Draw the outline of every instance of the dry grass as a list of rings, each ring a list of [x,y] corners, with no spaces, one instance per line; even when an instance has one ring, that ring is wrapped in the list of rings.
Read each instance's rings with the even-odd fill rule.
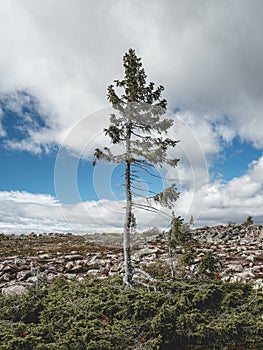
[[[71,254],[73,251],[78,254],[85,255],[89,253],[100,252],[101,254],[118,253],[121,251],[121,246],[112,244],[107,246],[104,236],[104,242],[99,238],[97,243],[94,235],[90,240],[88,236],[66,235],[27,235],[29,236],[21,235],[6,235],[0,234],[0,258],[16,255],[17,256],[35,256],[39,254],[43,254],[62,255]]]

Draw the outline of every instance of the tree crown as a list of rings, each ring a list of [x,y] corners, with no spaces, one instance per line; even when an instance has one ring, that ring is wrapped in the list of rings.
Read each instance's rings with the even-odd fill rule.
[[[138,168],[142,171],[152,175],[154,165],[162,167],[165,163],[175,168],[179,159],[168,157],[168,150],[180,142],[165,136],[173,124],[173,119],[165,118],[167,103],[168,102],[160,97],[165,87],[161,86],[156,87],[153,82],[147,83],[147,77],[140,58],[137,57],[135,50],[131,49],[123,56],[124,78],[121,80],[114,80],[114,84],[108,86],[108,90],[107,97],[115,112],[110,115],[110,123],[108,127],[104,129],[105,135],[109,136],[112,144],[123,146],[123,151],[113,155],[111,148],[106,147],[102,150],[96,149],[94,154],[97,160],[103,159],[107,161],[119,163],[125,162],[129,162],[131,169],[130,177],[131,183],[131,187],[138,179]],[[159,202],[163,205],[171,207],[172,196],[177,200],[175,184],[167,188],[163,194],[152,196],[154,200]],[[118,94],[117,91],[122,90],[123,94]]]

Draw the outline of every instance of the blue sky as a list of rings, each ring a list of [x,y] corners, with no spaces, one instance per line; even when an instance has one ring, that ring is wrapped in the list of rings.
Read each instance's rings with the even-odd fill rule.
[[[168,100],[169,116],[175,120],[168,136],[181,141],[173,153],[181,159],[176,169],[164,168],[162,172],[171,181],[175,179],[181,193],[175,211],[187,220],[193,215],[197,225],[213,225],[230,221],[242,222],[251,214],[257,223],[263,223],[263,52],[261,40],[263,25],[261,16],[263,5],[260,0],[234,2],[230,1],[210,2],[204,1],[154,0],[150,7],[145,3],[116,1],[114,6],[105,0],[97,4],[91,1],[79,1],[77,6],[72,0],[57,0],[55,5],[50,2],[27,0],[22,2],[14,0],[0,3],[0,12],[2,27],[0,38],[4,49],[0,58],[1,81],[0,86],[0,231],[10,233],[38,231],[73,231],[78,233],[122,230],[123,210],[122,166],[100,164],[94,169],[90,161],[94,149],[107,143],[103,133],[111,110],[106,97],[107,86],[123,76],[122,57],[131,46],[141,58],[149,80],[165,86],[164,97]],[[139,229],[155,226],[166,228],[169,223],[162,217],[136,211]],[[160,191],[164,183],[155,179],[149,188]],[[145,177],[145,185],[151,180]]]
[[[5,140],[12,139],[21,142],[24,138],[24,132],[19,131],[20,127],[26,128],[27,113],[39,125],[43,127],[44,125],[40,117],[33,108],[24,110],[19,114],[9,111],[5,112],[4,103],[2,103],[3,116],[2,117],[2,126],[6,132],[5,136],[1,138],[1,174],[0,191],[23,191],[27,192],[49,194],[56,197],[54,181],[54,170],[57,154],[56,147],[49,153],[33,154],[27,151],[19,150],[21,151],[9,150],[5,145]],[[244,141],[237,136],[228,144],[221,141],[221,150],[217,153],[209,170],[211,179],[219,179],[226,182],[234,178],[244,175],[248,170],[248,165],[254,160],[259,158],[262,154],[262,150],[254,148],[251,142]],[[99,199],[93,184],[93,176],[94,168],[89,160],[78,160],[77,175],[77,181],[81,199],[84,201]],[[102,189],[103,193],[103,198],[111,199],[115,196],[120,199],[124,199],[123,179],[124,167],[121,165],[114,169],[110,179],[111,185],[110,190],[106,188]],[[157,192],[162,189],[162,182],[143,175],[143,177]],[[74,203],[74,199],[65,197],[61,202],[68,203]],[[99,167],[109,167],[105,163]],[[103,186],[104,181],[100,184],[96,186]]]
[[[223,181],[229,181],[235,177],[239,177],[245,174],[248,170],[249,165],[254,159],[259,159],[262,154],[262,150],[257,149],[253,146],[251,142],[241,140],[237,135],[230,144],[222,145],[222,150],[218,154],[211,168],[210,172],[212,178],[219,178]]]

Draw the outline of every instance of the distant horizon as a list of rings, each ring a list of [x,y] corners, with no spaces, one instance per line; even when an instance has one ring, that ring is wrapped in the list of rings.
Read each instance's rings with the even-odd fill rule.
[[[86,236],[93,235],[123,235],[123,229],[119,228],[118,231],[103,231],[103,229],[99,230],[94,230],[89,232],[59,231],[52,231],[52,230],[48,232],[44,231],[18,232],[12,232],[6,233],[1,231],[0,234],[9,235],[24,235],[26,236],[34,234],[38,235],[44,235],[46,236],[59,234],[66,235],[79,235],[83,236],[88,235]],[[205,224],[200,226],[194,224],[190,226],[191,231],[208,228],[224,227],[227,228],[232,227],[236,227],[240,226],[249,229],[249,227],[258,227],[263,226],[263,222],[259,223],[254,223],[248,227],[244,226],[244,222],[233,222],[229,223],[221,223],[210,225]],[[169,228],[159,227],[154,226],[131,232],[131,238],[137,234],[145,234],[148,232],[158,231],[161,233],[170,231]],[[186,221],[185,224],[189,224]]]

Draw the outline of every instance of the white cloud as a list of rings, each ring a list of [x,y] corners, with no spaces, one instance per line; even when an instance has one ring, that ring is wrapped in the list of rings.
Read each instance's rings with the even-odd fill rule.
[[[50,195],[42,194],[36,194],[30,193],[23,191],[22,192],[18,191],[13,191],[7,192],[9,191],[2,191],[4,192],[0,192],[0,202],[8,200],[11,201],[18,203],[28,203],[46,205],[50,206],[50,205],[54,206],[57,205],[57,201]]]
[[[237,134],[236,130],[233,127],[228,121],[223,120],[223,121],[216,125],[215,131],[217,135],[218,138],[222,138],[222,142],[223,141],[227,144],[231,144],[231,143]]]
[[[2,137],[6,136],[6,132],[3,127],[2,125],[2,121],[3,113],[2,109],[0,107],[0,137]]]
[[[45,117],[48,128],[29,134],[29,142],[43,144],[59,143],[75,122],[106,105],[106,88],[113,80],[122,76],[121,58],[124,53],[129,47],[134,47],[143,60],[149,79],[165,86],[170,108],[178,107],[190,111],[201,124],[205,115],[208,120],[220,120],[227,114],[233,121],[232,130],[220,129],[224,138],[229,139],[233,138],[233,132],[252,142],[258,147],[262,147],[263,109],[262,89],[263,51],[261,36],[263,25],[261,17],[263,6],[261,1],[256,0],[251,3],[242,0],[238,2],[221,1],[218,3],[202,0],[197,3],[193,1],[153,1],[150,5],[135,1],[115,1],[114,5],[106,1],[95,2],[79,0],[77,5],[71,0],[59,0],[55,2],[36,2],[31,0],[21,2],[15,1],[1,2],[2,29],[0,35],[1,43],[4,48],[0,60],[1,83],[0,90],[4,92],[11,92],[15,90],[27,90],[39,99],[41,107],[48,111]],[[86,134],[90,137],[97,131],[94,124]],[[25,149],[30,149],[25,142]]]
[[[254,161],[250,164],[250,168],[243,176],[234,178],[226,183],[219,182],[212,183],[207,186],[206,198],[204,208],[200,218],[200,222],[205,223],[205,221],[215,224],[216,223],[227,223],[227,221],[233,221],[242,222],[246,219],[248,215],[252,215],[256,220],[258,222],[262,221],[263,215],[263,183],[262,178],[263,156],[258,161]]]
[[[178,117],[175,116],[175,123],[174,127],[180,141],[179,145],[185,153],[189,154],[191,158],[191,162],[195,165],[200,164],[201,151],[208,162],[219,152],[219,147],[218,142],[216,138],[216,134],[213,130],[212,127],[206,119],[199,119],[194,113],[188,112],[184,113],[178,113]]]
[[[0,230],[5,233],[29,233],[33,231],[38,233],[49,232],[64,232],[83,233],[106,232],[122,232],[123,227],[124,209],[124,201],[113,201],[102,199],[98,201],[80,202],[68,205],[62,205],[56,199],[49,195],[12,191],[14,192],[0,192]],[[139,228],[144,228],[151,227],[163,223],[160,216],[155,214],[145,215],[145,212],[134,210],[138,217]]]
[[[37,129],[33,119],[27,119],[27,130],[23,140],[10,139],[0,125],[0,136],[5,137],[5,147],[14,150],[25,150],[36,154],[62,143],[69,150],[76,154],[91,154],[95,146],[106,143],[102,131],[107,123],[109,109],[106,97],[106,87],[116,79],[122,77],[122,56],[129,47],[133,47],[142,58],[149,79],[165,86],[165,94],[171,110],[179,107],[180,130],[171,130],[171,135],[182,140],[175,150],[181,161],[175,172],[169,170],[168,177],[176,177],[182,185],[188,186],[181,196],[181,213],[199,215],[198,203],[203,202],[204,193],[207,194],[207,216],[202,215],[202,220],[219,221],[230,215],[243,217],[253,206],[254,214],[260,217],[262,190],[263,159],[256,160],[245,175],[226,184],[219,182],[207,185],[207,170],[221,147],[220,139],[229,144],[237,134],[259,149],[263,148],[263,103],[262,92],[263,72],[262,17],[263,3],[259,0],[249,2],[244,0],[212,2],[207,0],[171,1],[152,0],[150,7],[146,2],[117,0],[113,3],[105,0],[99,2],[79,0],[77,4],[72,0],[40,1],[29,0],[21,1],[12,0],[0,3],[1,25],[0,39],[3,48],[0,59],[0,93],[9,95],[9,107],[20,114],[22,105],[28,102],[14,92],[27,91],[40,102],[36,107],[43,118],[45,125]],[[33,203],[35,217],[31,218],[29,213],[20,213],[24,226],[29,215],[29,224],[37,228],[37,213],[47,210],[59,228],[64,223],[57,213],[58,204],[39,205]],[[72,222],[77,223],[77,207],[73,206],[67,211],[72,214]],[[90,212],[96,209],[95,204],[88,203]],[[105,213],[105,222],[110,223],[109,216]],[[18,198],[13,198],[9,204],[17,203]],[[211,122],[216,124],[214,130]]]
[[[63,205],[50,195],[40,194],[33,194],[25,192],[0,192],[0,230],[6,233],[10,233],[51,232],[68,232],[81,233],[104,232],[122,232],[124,213],[124,201],[99,199],[98,201],[78,202],[68,205]],[[263,185],[262,178],[263,156],[257,161],[252,162],[247,173],[226,183],[216,182],[191,188],[181,193],[180,197],[175,207],[175,213],[189,220],[192,214],[198,226],[207,225],[225,224],[229,221],[243,222],[251,214],[257,224],[263,221]],[[155,226],[162,227],[168,230],[170,221],[167,216],[150,213],[142,210],[135,210],[139,230]]]

